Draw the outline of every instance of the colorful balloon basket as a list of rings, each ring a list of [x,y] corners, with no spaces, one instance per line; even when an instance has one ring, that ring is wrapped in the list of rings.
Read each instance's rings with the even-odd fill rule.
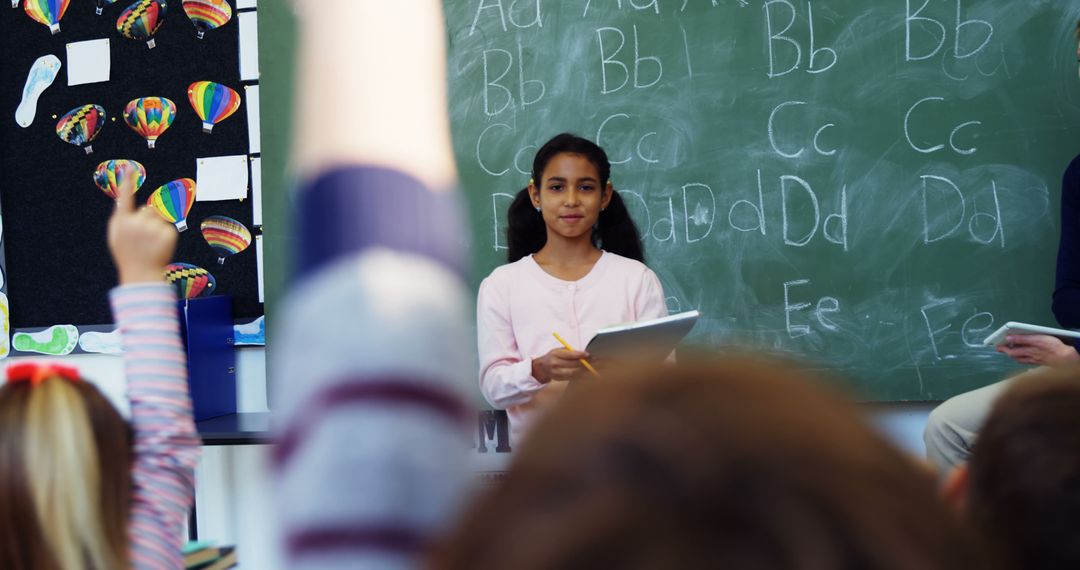
[[[214,125],[213,123],[205,122],[202,123],[203,132],[209,134],[212,132]]]
[[[57,35],[60,31],[60,27],[59,23],[54,23],[56,24],[51,24],[49,25],[49,29],[52,35]]]
[[[88,145],[84,147],[84,150],[87,155],[93,154],[93,149],[92,145]]]
[[[181,220],[174,223],[178,231],[178,232],[182,232],[187,231],[188,227],[186,219],[185,220]]]
[[[156,140],[147,139],[147,144],[149,149],[155,149],[156,147]]]
[[[154,38],[150,38],[147,42],[148,49],[154,49],[156,46],[156,42]]]

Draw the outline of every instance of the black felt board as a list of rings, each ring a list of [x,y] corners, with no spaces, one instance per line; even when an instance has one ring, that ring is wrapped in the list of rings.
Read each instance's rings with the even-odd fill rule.
[[[245,96],[239,76],[238,29],[236,18],[200,39],[178,0],[169,0],[169,12],[156,36],[156,47],[150,50],[145,42],[129,40],[116,32],[116,20],[130,2],[121,0],[96,17],[93,0],[73,0],[56,35],[4,0],[0,5],[0,69],[3,79],[0,91],[0,132],[4,175],[0,180],[0,206],[3,212],[5,267],[12,329],[65,323],[84,325],[111,322],[106,293],[117,282],[105,239],[106,223],[114,203],[95,186],[92,176],[99,162],[111,159],[136,159],[147,168],[147,178],[136,198],[142,204],[158,186],[180,177],[196,178],[196,157],[248,154],[246,105],[205,135],[187,97],[187,87],[195,81],[208,80],[225,84]],[[195,203],[188,217],[188,230],[181,233],[175,260],[204,267],[217,278],[217,293],[233,296],[236,319],[256,317],[264,312],[258,300],[255,244],[221,264],[198,230],[202,220],[211,215],[227,215],[252,228],[252,206],[249,200]],[[123,109],[131,99],[158,95],[173,100],[178,108],[174,124],[159,139],[154,150],[123,122]],[[107,38],[111,45],[111,79],[107,82],[67,87],[66,43]],[[107,123],[93,142],[93,155],[63,141],[54,132],[58,118],[75,107],[92,103],[103,106],[108,116]],[[56,79],[39,99],[37,117],[26,130],[18,126],[14,117],[30,67],[39,56],[55,54],[64,65]]]

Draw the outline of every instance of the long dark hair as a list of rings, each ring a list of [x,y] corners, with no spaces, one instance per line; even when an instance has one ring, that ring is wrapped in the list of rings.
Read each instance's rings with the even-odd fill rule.
[[[618,193],[608,189],[610,177],[610,162],[604,150],[593,142],[569,133],[562,133],[547,141],[538,151],[533,162],[531,178],[540,186],[544,170],[552,158],[561,153],[577,154],[585,157],[597,168],[602,190],[612,192],[611,200],[605,209],[601,211],[596,228],[591,236],[593,244],[611,253],[644,262],[644,249],[636,226]],[[518,192],[508,210],[508,227],[507,231],[508,259],[511,263],[540,250],[546,244],[547,230],[541,213],[534,208],[527,187]]]

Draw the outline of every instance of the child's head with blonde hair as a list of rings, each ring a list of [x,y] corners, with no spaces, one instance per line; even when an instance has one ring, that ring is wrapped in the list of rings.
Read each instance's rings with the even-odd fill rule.
[[[96,387],[82,380],[74,369],[33,363],[10,366],[7,383],[0,387],[0,557],[11,570],[119,569],[127,567],[127,526],[131,484],[131,438],[127,423]]]

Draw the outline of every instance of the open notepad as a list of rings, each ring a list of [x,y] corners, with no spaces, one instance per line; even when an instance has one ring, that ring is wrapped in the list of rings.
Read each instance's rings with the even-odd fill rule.
[[[599,330],[587,345],[586,350],[593,359],[624,359],[629,358],[639,361],[662,361],[674,350],[676,346],[692,329],[700,316],[699,312],[695,310],[656,319],[606,327]]]

